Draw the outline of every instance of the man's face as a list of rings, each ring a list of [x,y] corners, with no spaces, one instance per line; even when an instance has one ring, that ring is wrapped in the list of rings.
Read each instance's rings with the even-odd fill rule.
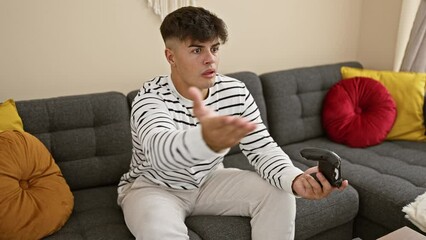
[[[210,40],[212,41],[202,42],[194,41],[189,39],[185,41],[180,41],[177,39],[173,39],[166,42],[166,49],[165,51],[166,57],[171,67],[171,77],[176,88],[182,96],[187,97],[187,90],[192,86],[199,88],[202,92],[204,97],[206,97],[208,92],[208,88],[214,85],[219,59],[218,54],[220,43],[218,39]]]

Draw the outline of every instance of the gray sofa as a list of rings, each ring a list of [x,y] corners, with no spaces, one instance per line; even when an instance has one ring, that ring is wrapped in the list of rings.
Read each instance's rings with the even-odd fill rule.
[[[340,66],[362,67],[356,62],[341,63],[279,71],[257,75],[251,72],[242,72],[227,74],[245,82],[257,102],[264,121],[277,142],[293,160],[295,165],[303,169],[315,164],[301,158],[298,151],[305,146],[323,147],[334,151],[342,157],[342,175],[350,181],[350,186],[345,191],[332,193],[330,197],[317,201],[297,199],[296,239],[350,239],[357,237],[364,239],[373,239],[404,226],[416,227],[406,220],[401,209],[426,190],[426,142],[386,141],[376,146],[365,148],[351,148],[328,140],[321,126],[322,100],[329,88],[341,78]],[[132,91],[127,96],[116,92],[110,92],[23,101],[16,103],[26,131],[38,137],[49,149],[67,181],[74,195],[75,206],[72,215],[64,226],[57,232],[45,239],[135,239],[125,225],[122,212],[116,202],[116,188],[119,178],[128,169],[131,153],[131,142],[129,124],[130,104],[137,91]],[[236,216],[190,216],[186,221],[189,231],[190,239],[250,239],[250,219]],[[238,148],[234,146],[224,160],[225,167],[235,167],[249,170],[253,170]]]

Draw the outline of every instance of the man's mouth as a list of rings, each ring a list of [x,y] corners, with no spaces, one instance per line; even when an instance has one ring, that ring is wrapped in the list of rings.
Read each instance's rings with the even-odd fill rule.
[[[216,75],[216,71],[213,69],[209,69],[205,71],[201,74],[205,77],[211,78],[214,77]]]

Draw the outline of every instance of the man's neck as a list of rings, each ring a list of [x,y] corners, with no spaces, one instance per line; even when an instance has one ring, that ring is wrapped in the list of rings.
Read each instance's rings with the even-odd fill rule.
[[[189,98],[188,89],[192,86],[189,86],[185,84],[183,84],[183,81],[180,81],[176,79],[173,78],[177,77],[172,73],[170,76],[172,83],[179,94],[185,98],[191,100],[190,96]],[[209,93],[209,89],[208,88],[206,89],[200,89],[203,99],[205,99],[207,98]]]

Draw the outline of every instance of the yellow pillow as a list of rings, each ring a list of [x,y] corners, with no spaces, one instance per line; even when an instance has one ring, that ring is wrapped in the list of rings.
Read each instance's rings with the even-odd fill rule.
[[[23,128],[23,124],[21,119],[17,111],[15,103],[12,99],[8,99],[8,100],[2,103],[0,103],[0,132],[7,130],[13,130],[24,131]]]
[[[55,232],[63,226],[71,214],[74,204],[73,196],[58,166],[47,149],[37,138],[26,132],[8,130],[0,133],[0,239],[40,239]]]
[[[396,103],[397,109],[397,116],[394,124],[386,139],[391,140],[403,140],[426,141],[423,110],[426,82],[426,73],[403,72],[379,71],[346,67],[341,67],[342,78],[344,79],[358,76],[363,77],[368,77],[376,80],[382,83],[390,93]]]

